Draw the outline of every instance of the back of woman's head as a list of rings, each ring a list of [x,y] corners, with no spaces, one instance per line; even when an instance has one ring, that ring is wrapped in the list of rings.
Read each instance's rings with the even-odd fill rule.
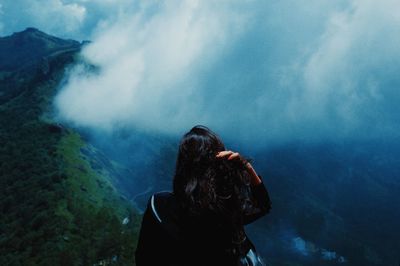
[[[188,132],[183,137],[180,143],[176,165],[176,170],[173,182],[173,187],[174,193],[184,208],[194,215],[202,213],[205,211],[212,211],[223,216],[235,215],[231,212],[240,212],[245,210],[250,201],[248,191],[249,177],[242,164],[236,161],[230,161],[216,157],[218,152],[225,150],[225,146],[220,138],[208,128],[204,126],[195,126]]]

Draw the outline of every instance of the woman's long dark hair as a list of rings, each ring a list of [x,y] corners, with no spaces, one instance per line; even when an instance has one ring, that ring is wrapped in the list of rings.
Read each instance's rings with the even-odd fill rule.
[[[188,132],[183,137],[180,143],[176,166],[176,170],[173,182],[173,190],[175,195],[182,206],[189,213],[194,216],[212,212],[222,219],[231,223],[234,243],[240,242],[245,237],[242,218],[244,213],[252,207],[252,203],[249,185],[251,180],[241,161],[229,161],[225,158],[215,158],[218,152],[225,150],[225,146],[219,137],[207,127],[203,126],[195,126]]]

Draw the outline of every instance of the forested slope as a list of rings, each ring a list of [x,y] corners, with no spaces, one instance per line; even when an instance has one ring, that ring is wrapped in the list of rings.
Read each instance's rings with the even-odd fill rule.
[[[99,151],[89,144],[73,129],[55,122],[53,118],[52,100],[68,66],[78,59],[81,44],[75,41],[58,39],[31,28],[0,40],[0,208],[0,265],[105,265],[134,265],[134,250],[140,216],[136,215],[128,201],[117,192],[113,184],[113,177],[122,167],[117,167]]]

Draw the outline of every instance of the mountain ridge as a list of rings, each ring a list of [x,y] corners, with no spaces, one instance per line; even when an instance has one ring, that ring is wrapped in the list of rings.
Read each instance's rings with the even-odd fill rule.
[[[0,223],[0,265],[134,265],[134,250],[140,218],[129,202],[120,195],[113,183],[115,173],[119,173],[114,164],[102,155],[100,151],[93,147],[74,129],[60,123],[51,116],[54,112],[52,102],[65,73],[66,68],[77,62],[81,44],[75,41],[66,41],[43,33],[35,29],[28,29],[20,33],[15,33],[8,37],[0,38],[0,56],[8,56],[9,63],[2,62],[0,73]],[[24,56],[29,52],[34,54],[28,58]]]
[[[9,36],[0,38],[0,71],[9,71],[9,72],[18,70],[22,68],[36,64],[44,58],[49,56],[55,52],[66,51],[70,50],[75,51],[79,50],[81,46],[80,42],[73,40],[64,40],[47,34],[35,28],[28,28],[23,31],[14,33]]]

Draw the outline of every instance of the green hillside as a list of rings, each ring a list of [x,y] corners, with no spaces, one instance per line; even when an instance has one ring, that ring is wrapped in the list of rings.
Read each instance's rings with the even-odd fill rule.
[[[76,61],[81,45],[77,42],[58,39],[34,29],[28,29],[23,32],[0,39],[0,195],[0,265],[134,265],[134,252],[140,218],[128,202],[116,190],[112,182],[113,176],[120,170],[99,151],[85,142],[75,130],[56,123],[52,117],[52,99],[68,65]]]

